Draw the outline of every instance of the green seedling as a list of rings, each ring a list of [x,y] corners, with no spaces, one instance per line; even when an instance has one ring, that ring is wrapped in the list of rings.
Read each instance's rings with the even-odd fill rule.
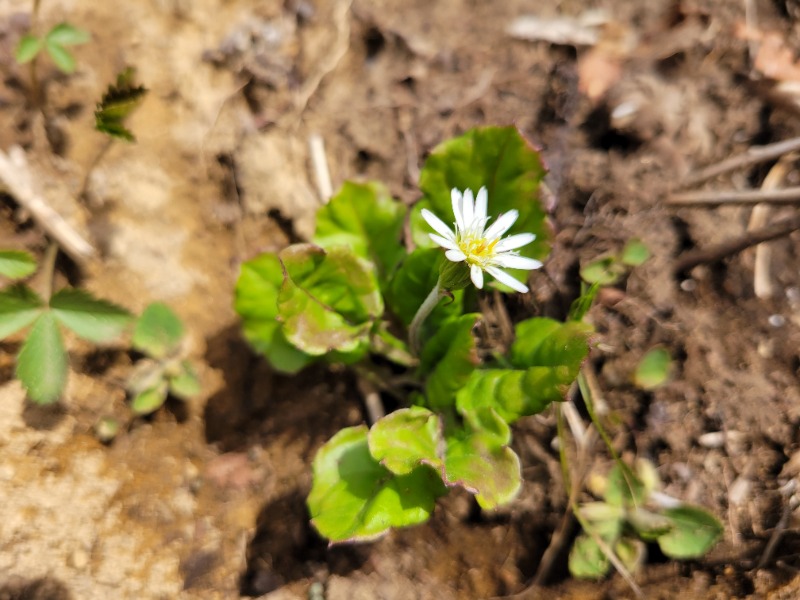
[[[108,135],[112,139],[119,139],[131,142],[135,141],[134,135],[125,125],[125,121],[135,109],[139,106],[149,90],[143,86],[135,83],[135,69],[128,67],[118,74],[115,84],[109,86],[95,110],[95,128],[99,131]]]
[[[577,507],[576,514],[584,532],[576,538],[569,556],[569,569],[574,577],[596,579],[605,576],[611,568],[611,552],[629,572],[634,572],[644,563],[647,543],[657,543],[663,553],[670,558],[681,559],[697,558],[708,552],[722,535],[723,527],[713,515],[701,508],[685,504],[660,492],[660,482],[654,467],[647,461],[639,460],[635,472],[624,464],[617,463],[606,478],[596,476],[590,483],[593,493],[602,500],[583,504]]]
[[[132,347],[147,357],[138,362],[128,383],[128,389],[132,397],[132,410],[139,415],[152,413],[163,405],[169,395],[187,401],[201,392],[200,382],[191,363],[182,356],[182,343],[184,335],[184,326],[178,317],[166,304],[154,303],[148,306],[136,322],[132,340]]]
[[[24,329],[29,328],[17,358],[16,375],[27,391],[29,398],[39,404],[53,403],[61,396],[67,379],[69,358],[63,340],[62,327],[91,342],[102,343],[111,341],[120,335],[131,320],[131,315],[124,309],[108,301],[95,298],[83,289],[65,288],[51,294],[50,286],[55,258],[55,246],[50,246],[43,270],[44,292],[39,293],[19,280],[31,275],[36,267],[35,259],[27,253],[15,251],[0,251],[0,274],[16,282],[0,291],[0,339],[6,338]]]
[[[43,36],[39,37],[29,33],[23,36],[18,43],[15,53],[15,58],[18,64],[23,64],[35,61],[43,50],[48,54],[58,68],[63,72],[69,74],[74,72],[76,68],[76,60],[67,47],[84,44],[91,40],[91,34],[66,22],[62,22],[56,25]]]
[[[521,487],[520,459],[511,448],[511,424],[563,399],[588,353],[591,326],[576,320],[565,323],[546,318],[530,318],[516,323],[508,346],[487,351],[478,338],[483,315],[476,311],[478,291],[487,286],[505,293],[526,293],[530,270],[540,267],[549,250],[550,230],[537,194],[544,171],[538,152],[512,127],[484,127],[438,145],[427,159],[419,179],[423,198],[410,211],[379,183],[347,183],[317,214],[317,231],[309,243],[292,245],[278,253],[265,253],[243,264],[237,284],[235,304],[247,340],[278,371],[291,374],[317,362],[351,364],[357,373],[393,396],[405,399],[405,406],[372,424],[345,428],[320,448],[313,462],[313,485],[307,501],[314,527],[332,542],[371,540],[394,528],[426,522],[438,498],[456,486],[470,491],[484,510],[511,502]],[[406,223],[416,247],[412,251],[401,242]]]
[[[669,353],[666,349],[658,347],[648,351],[640,361],[634,374],[634,382],[637,387],[646,390],[651,390],[657,388],[668,380],[672,363],[671,357]]]
[[[624,248],[617,254],[603,257],[589,263],[581,268],[580,273],[581,278],[589,284],[608,285],[613,285],[633,267],[640,266],[650,257],[649,249],[639,240],[633,239],[628,241]]]

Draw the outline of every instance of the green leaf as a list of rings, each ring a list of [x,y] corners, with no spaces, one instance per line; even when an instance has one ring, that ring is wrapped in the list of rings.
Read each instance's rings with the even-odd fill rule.
[[[512,500],[521,488],[521,474],[519,458],[507,445],[510,440],[510,429],[494,411],[482,411],[465,429],[447,433],[445,461],[446,481],[447,485],[457,485],[466,489],[475,495],[479,505],[485,509],[493,509]],[[480,420],[487,422],[484,427],[474,428],[475,423]]]
[[[67,49],[60,45],[45,40],[45,49],[59,69],[63,72],[68,74],[74,72],[76,68],[76,62],[74,57]]]
[[[438,281],[440,265],[445,258],[440,249],[416,249],[403,260],[391,281],[386,296],[388,307],[400,320],[405,326],[409,326],[417,311]],[[455,291],[452,300],[442,299],[425,322],[424,329],[435,331],[444,320],[460,315],[463,309],[463,291]]]
[[[398,410],[378,420],[369,431],[368,439],[370,452],[375,459],[396,475],[405,475],[410,473],[421,464],[426,464],[443,473],[444,463],[441,449],[443,442],[439,417],[421,406]]]
[[[666,382],[669,376],[671,365],[671,356],[667,350],[661,347],[652,349],[646,353],[639,363],[634,375],[634,383],[640,388],[646,390],[651,390],[656,388]]]
[[[244,336],[255,350],[266,357],[269,362],[276,370],[286,373],[295,373],[315,360],[288,342],[283,332],[283,325],[277,320],[278,310],[277,303],[280,288],[283,282],[283,270],[276,254],[266,253],[242,264],[235,290],[235,301],[234,308],[241,318]]]
[[[31,324],[41,314],[44,302],[33,290],[26,286],[19,284],[0,290],[0,340],[18,331]]]
[[[319,450],[313,461],[313,484],[307,502],[314,526],[321,534],[332,542],[359,541],[375,539],[394,527],[405,527],[426,521],[433,511],[435,499],[446,491],[438,475],[427,466],[420,466],[407,475],[395,475],[385,468],[370,454],[366,426],[344,428]]]
[[[170,307],[163,303],[156,302],[147,306],[136,323],[132,338],[132,346],[137,350],[155,358],[164,358],[168,355],[177,351],[184,333],[183,323]]]
[[[587,533],[593,533],[606,540],[612,543],[620,536],[625,518],[625,509],[602,502],[591,502],[580,505],[579,513],[584,522]]]
[[[181,362],[181,368],[178,374],[168,379],[170,393],[183,400],[188,400],[197,395],[203,390],[199,379],[191,364],[187,361]]]
[[[610,561],[598,544],[590,537],[586,534],[582,534],[575,539],[569,557],[568,565],[570,573],[576,578],[587,579],[599,579],[605,576],[610,566]]]
[[[400,241],[406,211],[405,207],[398,201],[392,198],[388,191],[382,184],[374,182],[361,184],[346,181],[337,195],[318,211],[317,216],[316,232],[312,241],[321,247],[326,249],[341,245],[349,246],[357,256],[370,261],[376,265],[382,289],[386,287],[390,275],[406,253]]]
[[[588,339],[594,331],[591,326],[580,321],[561,322],[546,318],[533,318],[518,323],[515,327],[515,340],[510,351],[510,358],[513,365],[519,368],[539,366],[560,368],[564,370],[564,377],[574,379],[577,375],[589,351]]]
[[[148,90],[143,86],[135,84],[135,69],[128,67],[117,75],[116,85],[110,85],[95,109],[95,129],[116,138],[128,141],[135,141],[135,137],[124,125],[125,120],[141,103]]]
[[[326,251],[312,244],[296,244],[283,250],[279,255],[284,271],[284,279],[278,298],[279,317],[283,322],[286,339],[309,355],[322,355],[332,351],[351,352],[367,348],[369,333],[375,319],[383,313],[383,304],[374,271],[370,263],[358,257],[347,247],[338,246]]]
[[[18,64],[23,64],[31,61],[37,56],[44,46],[44,42],[42,39],[30,34],[25,34],[20,40],[15,51],[15,59]]]
[[[37,265],[35,258],[28,252],[12,250],[0,251],[0,276],[12,279],[21,279],[30,275],[36,271]]]
[[[624,272],[624,269],[618,261],[617,257],[613,256],[608,256],[593,261],[580,268],[580,275],[583,280],[590,284],[609,285],[616,283]]]
[[[62,46],[77,45],[86,43],[91,40],[91,36],[88,32],[73,26],[65,21],[53,27],[46,35],[45,38],[48,43],[56,44]]]
[[[624,264],[632,267],[639,266],[645,262],[650,256],[650,250],[639,239],[632,239],[627,242],[620,255],[620,261]]]
[[[546,221],[544,209],[538,197],[540,184],[545,172],[539,153],[521,135],[514,126],[503,127],[485,127],[473,129],[461,136],[444,142],[434,149],[427,159],[420,175],[420,187],[425,197],[412,211],[410,223],[414,241],[419,247],[432,247],[433,243],[428,236],[432,231],[420,216],[421,208],[428,208],[446,223],[454,222],[450,193],[452,188],[460,190],[471,189],[475,194],[484,185],[488,190],[488,211],[494,220],[500,214],[516,209],[520,216],[508,234],[530,232],[538,236],[534,242],[520,249],[521,255],[543,260],[549,252],[550,229]],[[511,271],[521,282],[528,278],[529,271]]]
[[[80,336],[94,342],[107,342],[119,336],[132,319],[132,315],[126,310],[108,301],[95,298],[82,289],[64,288],[51,297],[50,304],[53,314],[62,324]]]
[[[697,558],[708,552],[719,539],[723,532],[722,524],[710,513],[698,507],[684,505],[682,506],[663,510],[661,514],[672,522],[672,529],[658,538],[658,544],[665,555],[673,558],[682,559]]]
[[[644,484],[634,472],[626,465],[617,462],[611,470],[608,476],[605,494],[605,500],[612,506],[631,508],[643,506],[647,498],[647,490]]]
[[[147,389],[137,394],[133,399],[131,404],[131,408],[135,414],[140,415],[150,414],[160,408],[166,400],[168,392],[168,387],[167,382],[161,381],[158,385]]]
[[[428,405],[435,410],[440,410],[453,405],[457,392],[469,379],[479,362],[473,331],[481,315],[472,313],[446,321],[423,348],[420,357],[420,373],[425,379],[425,393]]]
[[[642,540],[654,541],[659,537],[670,531],[672,527],[671,521],[666,517],[660,514],[655,513],[642,508],[636,508],[629,511],[627,515],[627,520]]]
[[[617,541],[613,547],[617,556],[629,572],[634,573],[638,571],[644,561],[646,553],[646,546],[642,541],[625,537]]]
[[[592,305],[601,287],[600,283],[594,283],[587,287],[585,283],[581,283],[582,291],[580,296],[574,300],[570,307],[569,313],[567,321],[582,321]]]
[[[54,315],[48,312],[41,314],[34,324],[23,345],[17,358],[16,375],[26,389],[29,397],[38,404],[48,404],[58,400],[66,384],[68,357]]]

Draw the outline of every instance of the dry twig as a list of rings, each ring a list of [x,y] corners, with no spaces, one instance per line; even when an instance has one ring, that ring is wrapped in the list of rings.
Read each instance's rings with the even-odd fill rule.
[[[327,204],[333,194],[333,189],[328,166],[323,138],[318,134],[315,133],[310,135],[308,140],[311,160],[318,192],[322,204]]]
[[[674,194],[667,199],[667,204],[676,205],[709,205],[732,204],[755,204],[760,203],[785,204],[800,203],[800,187],[790,187],[781,189],[737,190],[707,191],[696,191]]]

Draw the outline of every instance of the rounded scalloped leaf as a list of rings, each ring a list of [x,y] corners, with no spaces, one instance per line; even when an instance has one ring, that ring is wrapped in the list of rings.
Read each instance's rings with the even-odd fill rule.
[[[378,420],[371,428],[368,436],[369,448],[372,456],[388,469],[398,475],[405,475],[410,473],[421,464],[426,464],[440,472],[444,470],[443,451],[444,442],[441,430],[441,422],[438,416],[421,406],[398,410]]]
[[[446,491],[438,475],[430,467],[422,466],[405,475],[395,475],[385,468],[369,452],[367,427],[361,426],[342,429],[318,451],[313,462],[313,485],[307,501],[312,523],[319,533],[332,542],[367,541],[381,536],[392,528],[409,526],[425,522],[434,510],[435,499]]]
[[[426,198],[414,207],[410,223],[415,244],[430,248],[433,244],[428,235],[430,229],[420,217],[421,208],[428,208],[446,223],[454,222],[450,193],[453,188],[461,190],[470,189],[476,192],[483,186],[487,187],[489,214],[494,218],[513,209],[519,211],[519,217],[509,234],[528,232],[533,233],[538,237],[534,242],[520,249],[521,255],[543,260],[549,252],[550,227],[547,223],[544,209],[539,198],[539,186],[546,172],[538,152],[520,133],[515,126],[475,128],[436,147],[428,157],[420,174],[420,187]],[[511,271],[520,277],[529,275],[527,271]]]

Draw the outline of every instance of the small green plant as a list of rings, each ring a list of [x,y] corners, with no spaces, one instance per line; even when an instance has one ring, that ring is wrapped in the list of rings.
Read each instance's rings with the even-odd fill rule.
[[[118,74],[116,84],[110,85],[97,105],[95,112],[95,128],[99,131],[108,135],[113,139],[119,139],[131,142],[135,141],[134,135],[125,125],[125,120],[141,103],[148,91],[144,86],[135,83],[136,70],[129,66]]]
[[[722,525],[713,515],[701,508],[685,504],[660,492],[660,481],[653,465],[640,459],[635,472],[622,463],[616,463],[607,477],[594,477],[589,486],[603,500],[581,504],[575,511],[584,532],[575,539],[569,558],[569,570],[575,577],[596,579],[605,576],[610,569],[612,552],[629,572],[635,572],[645,559],[646,543],[656,542],[663,553],[670,558],[681,559],[697,558],[709,551],[722,535]]]
[[[16,375],[26,389],[30,399],[39,404],[47,404],[56,401],[62,394],[68,374],[68,356],[63,340],[62,327],[91,342],[100,343],[111,341],[121,334],[132,318],[128,311],[108,301],[96,298],[82,289],[64,288],[51,294],[52,278],[57,248],[54,244],[48,249],[41,274],[41,288],[39,292],[18,281],[31,275],[36,269],[36,260],[28,253],[16,251],[0,251],[0,274],[17,282],[0,290],[0,339],[4,339],[30,326],[17,358]]]
[[[537,193],[544,171],[538,154],[513,127],[477,128],[434,149],[419,176],[423,198],[409,211],[379,183],[348,183],[318,212],[316,232],[310,243],[292,245],[280,252],[263,254],[243,264],[237,285],[235,305],[247,339],[277,370],[292,374],[317,361],[352,365],[357,373],[390,394],[405,399],[405,406],[372,424],[344,428],[319,450],[313,462],[313,485],[307,501],[315,528],[332,542],[370,540],[392,529],[424,522],[432,513],[436,499],[455,486],[471,491],[480,506],[488,510],[513,500],[521,485],[520,460],[511,448],[511,424],[563,399],[587,355],[591,326],[578,321],[562,322],[546,318],[525,318],[514,325],[514,338],[503,345],[491,344],[482,334],[485,318],[478,310],[478,291],[488,285],[502,292],[527,292],[528,271],[540,267],[548,252],[550,232]],[[400,242],[407,221],[414,249]]]
[[[76,60],[67,47],[84,44],[92,39],[89,33],[66,22],[62,22],[56,25],[41,37],[28,33],[20,39],[15,52],[15,58],[18,64],[23,64],[35,61],[43,49],[48,54],[58,68],[63,72],[68,74],[74,72],[76,67]]]
[[[200,382],[191,363],[183,357],[182,343],[184,335],[184,327],[182,322],[168,306],[162,303],[153,303],[148,306],[137,320],[132,339],[133,348],[147,356],[137,364],[128,384],[128,388],[132,398],[132,410],[137,414],[149,414],[163,405],[169,394],[186,401],[201,392]]]
[[[656,347],[647,352],[642,358],[638,365],[634,374],[634,383],[640,388],[646,390],[651,390],[664,384],[669,378],[672,362],[669,352],[664,348],[660,347]]]
[[[651,256],[647,247],[639,239],[630,239],[618,254],[606,256],[592,261],[581,268],[580,275],[583,280],[590,284],[613,285],[632,267],[640,266]]]

